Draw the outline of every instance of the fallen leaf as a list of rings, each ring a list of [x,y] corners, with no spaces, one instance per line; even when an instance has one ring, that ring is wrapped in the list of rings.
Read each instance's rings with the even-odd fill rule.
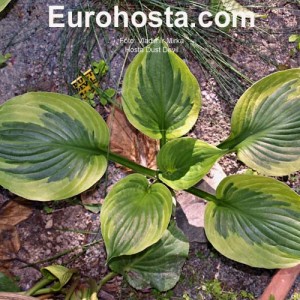
[[[0,208],[0,260],[1,264],[0,271],[4,273],[9,276],[10,274],[9,270],[10,268],[10,261],[16,258],[17,254],[21,247],[19,238],[18,233],[15,227],[16,225],[25,220],[31,215],[32,209],[25,205],[22,201],[24,199],[18,197],[13,200],[4,203]]]
[[[23,203],[21,202],[22,198],[17,197],[15,199],[5,203],[0,209],[0,224],[3,224],[10,225],[14,226],[25,220],[31,215],[32,211],[32,209],[27,206]]]
[[[156,169],[156,156],[158,149],[158,141],[151,139],[140,132],[131,125],[124,114],[121,110],[115,107],[111,112],[108,118],[107,123],[110,129],[111,133],[110,149],[113,152],[123,156],[141,165],[152,169]]]
[[[17,253],[20,249],[20,243],[18,234],[16,228],[13,226],[4,224],[0,224],[0,242],[1,240],[0,247],[0,261],[2,261],[11,260],[15,258]]]

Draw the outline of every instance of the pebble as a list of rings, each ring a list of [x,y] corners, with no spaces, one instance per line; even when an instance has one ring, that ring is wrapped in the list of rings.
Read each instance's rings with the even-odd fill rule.
[[[53,219],[49,219],[46,224],[45,227],[45,229],[51,229],[53,226]]]

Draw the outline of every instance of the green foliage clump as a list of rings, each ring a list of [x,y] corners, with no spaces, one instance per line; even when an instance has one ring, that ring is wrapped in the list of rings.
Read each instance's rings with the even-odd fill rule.
[[[300,170],[300,69],[292,69],[272,74],[258,81],[241,96],[232,114],[230,137],[215,147],[203,141],[184,136],[190,131],[198,119],[201,106],[201,92],[197,81],[183,61],[171,51],[163,40],[157,39],[136,56],[128,68],[124,78],[122,107],[127,118],[134,127],[149,137],[160,141],[160,148],[157,158],[158,169],[150,169],[109,151],[109,130],[107,124],[90,105],[72,97],[51,93],[30,93],[16,97],[0,106],[0,185],[25,198],[42,201],[65,199],[81,193],[97,182],[106,172],[108,160],[121,164],[139,173],[127,176],[114,185],[105,199],[101,212],[101,229],[107,252],[107,264],[114,273],[123,275],[131,286],[141,290],[152,287],[162,292],[172,289],[179,280],[182,267],[189,251],[189,245],[187,239],[177,226],[172,215],[174,202],[172,190],[184,190],[208,201],[205,213],[205,231],[209,240],[218,251],[231,259],[254,267],[267,268],[286,268],[300,264],[300,196],[284,184],[272,178],[254,174],[232,175],[221,181],[214,196],[194,186],[220,158],[229,153],[236,153],[240,161],[261,174],[272,176],[287,175]],[[211,293],[221,293],[219,284],[215,282],[207,285]],[[233,299],[231,294],[223,294],[229,299]]]
[[[202,283],[202,284],[201,288],[204,293],[209,296],[213,299],[224,300],[237,300],[241,299],[246,300],[246,299],[250,300],[254,300],[255,298],[252,294],[245,291],[236,292],[226,291],[223,290],[222,285],[220,281],[216,279],[209,281]]]

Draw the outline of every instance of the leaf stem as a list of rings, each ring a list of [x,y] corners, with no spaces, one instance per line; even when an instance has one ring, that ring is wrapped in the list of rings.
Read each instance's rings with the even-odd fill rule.
[[[213,195],[197,188],[195,187],[191,187],[191,188],[184,190],[187,192],[203,199],[209,202],[216,202],[217,200],[216,196]]]
[[[152,178],[156,178],[157,176],[157,171],[147,168],[136,163],[124,157],[114,153],[110,152],[109,151],[108,158],[109,160],[116,163],[121,164],[121,165],[131,169],[132,170],[136,172],[147,176]]]
[[[80,280],[78,277],[72,284],[70,288],[69,288],[64,300],[70,300],[72,295],[80,282]]]
[[[54,278],[52,279],[44,278],[42,279],[33,286],[32,288],[25,292],[24,296],[29,296],[33,295],[38,291],[46,286],[55,280]]]
[[[104,277],[102,279],[99,283],[97,287],[97,293],[99,292],[104,285],[118,275],[117,273],[111,272]]]
[[[143,175],[156,179],[158,179],[158,175],[159,171],[157,170],[153,170],[140,165],[126,158],[114,153],[110,152],[108,154],[108,159],[113,162],[117,163],[129,168],[134,171]],[[201,190],[194,187],[191,187],[191,188],[184,190],[196,196],[204,199],[207,201],[212,201],[216,202],[217,198],[213,195]]]
[[[36,291],[33,295],[33,296],[37,296],[47,294],[51,294],[53,291],[51,287],[47,287],[49,288],[43,288]]]
[[[166,136],[166,134],[163,130],[162,134],[162,138],[160,140],[160,148],[161,148],[165,145],[167,141]]]
[[[227,150],[227,154],[232,152],[236,152],[236,150],[237,146],[245,140],[246,140],[248,136],[238,136],[232,139],[227,139],[219,144],[220,145],[217,145],[218,148],[223,150]]]

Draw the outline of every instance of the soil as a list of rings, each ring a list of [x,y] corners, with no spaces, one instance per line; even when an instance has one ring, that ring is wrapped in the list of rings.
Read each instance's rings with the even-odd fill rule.
[[[21,248],[16,257],[12,259],[9,266],[9,272],[18,278],[20,287],[25,290],[31,287],[40,277],[39,268],[50,264],[63,264],[69,267],[77,268],[82,276],[91,277],[98,280],[109,272],[105,263],[106,255],[99,226],[99,213],[92,213],[85,208],[79,196],[65,201],[44,203],[31,201],[25,202],[32,210],[31,217],[17,225]],[[12,2],[4,13],[0,15],[0,53],[11,53],[12,57],[4,68],[0,68],[0,104],[13,97],[29,91],[48,91],[66,93],[70,92],[71,70],[72,61],[67,62],[66,58],[73,49],[68,46],[67,52],[61,52],[61,46],[68,33],[62,29],[49,29],[48,24],[48,2],[43,0],[34,1],[28,0],[18,0]],[[232,261],[217,253],[208,242],[199,243],[192,242],[189,258],[184,266],[181,278],[177,286],[170,292],[162,295],[152,291],[138,292],[130,287],[119,277],[103,287],[99,299],[217,299],[249,299],[241,291],[251,293],[255,299],[259,298],[276,270],[255,269]],[[300,33],[300,9],[298,1],[269,1],[264,1],[264,8],[259,10],[269,15],[268,20],[258,20],[259,27],[266,30],[233,30],[232,35],[244,40],[246,44],[238,44],[219,38],[216,41],[233,60],[237,67],[254,81],[281,68],[299,67],[300,63],[300,53],[291,53],[296,46],[288,42],[288,36],[292,33]],[[205,74],[190,54],[181,49],[189,66],[201,85],[203,100],[201,115],[190,136],[199,138],[216,145],[230,134],[230,116],[236,99],[224,100],[215,81]],[[94,196],[99,205],[105,195],[105,188],[110,186],[124,176],[124,172],[110,164],[107,178],[97,185]],[[120,33],[111,30],[104,36],[99,38],[99,45],[92,55],[95,61],[103,57],[103,51],[106,51],[108,37],[111,54],[118,49]],[[125,54],[121,49],[111,62],[111,72],[103,83],[103,86],[120,88],[117,84],[121,73]],[[231,154],[220,162],[227,175],[242,172],[245,167]],[[283,180],[299,193],[300,189],[300,174],[296,173]],[[217,296],[208,289],[210,283],[216,279],[221,282],[222,296]],[[0,207],[16,196],[8,191],[0,188]],[[296,293],[300,293],[300,277],[290,292],[289,299],[296,297]],[[82,70],[88,69],[84,50],[79,56],[79,64]],[[75,7],[80,1],[67,1],[55,0],[56,5],[63,4],[69,7]],[[51,259],[69,249],[74,250],[55,259]],[[245,4],[251,3],[254,5],[260,1],[240,1]],[[107,113],[105,109],[99,108],[100,113],[105,117]],[[53,299],[60,299],[60,295]]]

